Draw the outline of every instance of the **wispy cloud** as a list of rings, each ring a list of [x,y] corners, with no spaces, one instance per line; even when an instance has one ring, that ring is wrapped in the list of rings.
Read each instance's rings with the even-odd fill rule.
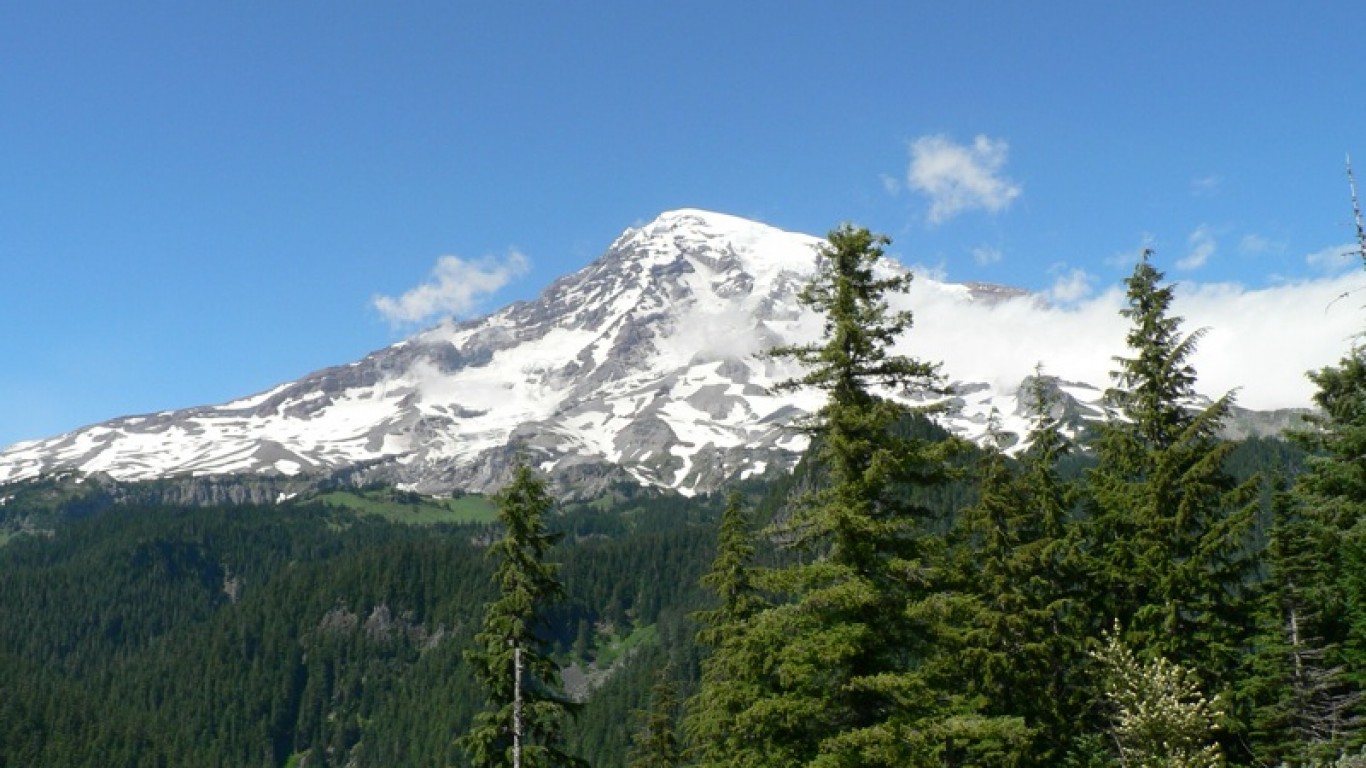
[[[1307,255],[1304,259],[1308,265],[1318,271],[1325,274],[1338,274],[1356,265],[1360,256],[1359,247],[1355,244],[1344,244],[1336,246],[1332,246]]]
[[[1218,192],[1223,179],[1216,175],[1208,175],[1192,179],[1190,187],[1192,195],[1199,196],[1205,196],[1212,195]]]
[[[1144,252],[1155,248],[1156,236],[1150,232],[1143,232],[1139,238],[1139,244],[1130,249],[1115,252],[1101,260],[1103,264],[1116,270],[1128,272],[1133,269]]]
[[[1048,299],[1058,304],[1074,304],[1090,295],[1094,277],[1081,268],[1069,268],[1063,264],[1055,264],[1049,271],[1054,277],[1054,281],[1046,293]]]
[[[1202,267],[1217,250],[1217,243],[1211,228],[1203,223],[1188,236],[1189,253],[1184,257],[1176,262],[1176,269],[1183,271],[1190,271]]]
[[[938,224],[966,211],[980,209],[995,213],[1006,209],[1021,193],[1021,187],[1001,174],[1010,149],[1006,141],[978,135],[970,145],[957,144],[948,136],[932,135],[916,139],[911,145],[911,160],[907,175],[907,186],[930,197],[931,205],[928,217],[931,224]]]
[[[906,268],[917,278],[924,278],[935,281],[944,282],[948,280],[948,271],[946,262],[941,259],[938,263],[931,264],[919,263],[919,262],[911,264]]]
[[[1283,252],[1287,246],[1284,242],[1274,241],[1262,235],[1252,233],[1243,236],[1239,242],[1238,249],[1241,254],[1248,255],[1258,255]]]
[[[480,300],[528,271],[530,262],[522,253],[512,250],[502,259],[486,258],[476,261],[467,261],[451,255],[441,257],[433,269],[429,280],[396,298],[380,295],[373,298],[373,306],[392,324],[417,324],[448,316],[467,314],[476,308]]]
[[[981,266],[986,266],[998,263],[1002,260],[1003,254],[999,248],[988,246],[980,246],[972,249],[972,255],[975,262]]]

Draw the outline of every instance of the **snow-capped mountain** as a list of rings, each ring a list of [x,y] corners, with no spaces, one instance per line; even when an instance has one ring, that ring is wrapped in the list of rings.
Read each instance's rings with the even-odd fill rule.
[[[771,346],[817,339],[821,320],[799,306],[795,296],[815,268],[822,240],[723,214],[681,209],[623,233],[598,260],[553,284],[534,302],[518,302],[481,319],[433,328],[350,364],[329,369],[226,404],[115,419],[53,438],[17,444],[0,453],[0,484],[61,471],[100,472],[122,480],[237,474],[386,480],[420,491],[486,490],[499,484],[518,445],[565,488],[625,479],[692,492],[713,489],[725,480],[793,465],[806,443],[788,424],[821,404],[820,393],[774,396],[768,387],[799,372],[762,355]],[[1022,435],[1026,425],[1018,393],[1027,369],[958,380],[940,422],[955,432],[980,440],[994,411],[1003,431]],[[917,277],[914,296],[894,299],[914,309],[922,303],[982,308],[1032,304],[1038,299],[998,286],[949,284]],[[1100,417],[1098,384],[1055,382],[1065,410],[1078,419]],[[904,351],[934,360],[916,349],[915,330]]]

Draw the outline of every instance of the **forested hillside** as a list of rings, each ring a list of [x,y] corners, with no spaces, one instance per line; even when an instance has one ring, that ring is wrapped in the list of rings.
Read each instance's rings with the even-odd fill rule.
[[[12,536],[0,552],[0,739],[0,766],[300,765],[440,766],[466,764],[455,743],[482,702],[462,658],[493,587],[483,545],[493,531],[484,523],[405,524],[414,509],[369,499],[366,507],[388,510],[386,517],[358,512],[363,496],[350,497],[345,506],[312,500],[277,506],[182,508],[123,505],[81,496],[67,503],[29,496],[3,506],[4,520],[43,519],[43,531]],[[571,748],[595,766],[625,766],[635,710],[646,708],[656,673],[667,666],[685,694],[695,690],[700,658],[690,614],[714,606],[698,582],[713,558],[722,498],[692,499],[623,487],[612,497],[562,508],[550,523],[566,535],[551,556],[562,564],[569,600],[548,617],[558,639],[555,651],[580,691],[590,677],[596,685],[568,732]],[[744,496],[756,528],[782,515],[786,499],[820,475],[806,462],[795,475],[747,485]],[[1233,457],[1245,476],[1256,470],[1295,472],[1302,455],[1289,443],[1259,439],[1241,446]],[[966,480],[934,502],[944,512],[972,504],[976,491]],[[790,559],[791,552],[770,544],[756,554],[768,566]]]
[[[492,533],[487,524],[407,524],[316,501],[266,507],[188,508],[113,506],[89,514],[89,499],[37,509],[52,525],[41,533],[18,535],[0,550],[0,753],[0,766],[196,765],[219,766],[464,764],[454,743],[482,702],[462,658],[493,590],[484,545]],[[552,616],[556,659],[586,668],[594,686],[572,732],[573,748],[599,765],[622,764],[630,710],[642,705],[655,667],[668,657],[685,677],[693,663],[687,614],[703,605],[697,581],[710,558],[718,509],[713,499],[692,500],[624,488],[616,497],[563,510],[552,521],[566,536],[553,555],[562,562],[570,599]],[[16,500],[2,509],[9,520],[31,515]]]

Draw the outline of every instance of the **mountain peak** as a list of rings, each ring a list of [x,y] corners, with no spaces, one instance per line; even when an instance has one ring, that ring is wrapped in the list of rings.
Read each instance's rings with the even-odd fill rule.
[[[757,221],[733,215],[696,208],[683,208],[661,212],[653,221],[627,231],[639,231],[657,234],[682,230],[711,232],[718,234],[728,234],[748,231],[758,228],[779,231],[775,228]]]
[[[819,391],[775,395],[770,387],[801,372],[761,353],[778,344],[804,344],[820,337],[822,320],[797,300],[824,241],[743,218],[695,209],[680,209],[624,232],[599,259],[550,285],[536,300],[513,304],[487,317],[441,326],[367,356],[226,404],[109,421],[57,437],[13,446],[0,453],[0,483],[62,472],[105,472],[119,481],[235,474],[393,483],[422,492],[499,488],[518,450],[524,450],[559,483],[558,493],[588,495],[622,479],[690,492],[714,490],[730,480],[794,465],[807,440],[787,425],[822,405]],[[1012,330],[1029,324],[997,322],[1034,307],[1005,287],[945,285],[929,279],[911,289],[943,315],[920,314],[917,329],[953,340],[982,320]],[[1006,428],[1021,434],[1027,420],[1018,413],[1017,374],[994,361],[983,364],[947,398],[931,398],[946,409],[937,417],[944,426],[968,438],[982,438],[994,413],[1006,414]],[[925,406],[927,393],[895,392],[887,394]],[[1078,401],[1094,394],[1075,390]]]
[[[607,255],[622,254],[660,264],[684,259],[705,264],[714,269],[721,268],[723,263],[738,268],[757,281],[767,283],[782,271],[808,274],[814,269],[814,255],[825,242],[820,238],[785,231],[764,223],[732,215],[692,208],[665,211],[648,223],[628,229],[613,243]]]

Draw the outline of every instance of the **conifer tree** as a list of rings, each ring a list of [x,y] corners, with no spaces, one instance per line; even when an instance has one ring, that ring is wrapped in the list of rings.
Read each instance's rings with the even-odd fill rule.
[[[1314,398],[1320,412],[1310,418],[1311,428],[1293,435],[1311,452],[1308,468],[1290,492],[1277,498],[1267,557],[1268,592],[1261,617],[1262,631],[1250,687],[1259,704],[1256,723],[1260,757],[1297,763],[1312,758],[1334,758],[1362,743],[1362,642],[1366,637],[1360,600],[1363,594],[1360,558],[1363,541],[1362,519],[1366,519],[1366,376],[1366,360],[1356,348],[1338,365],[1309,374],[1319,388]]]
[[[764,670],[767,650],[749,631],[751,618],[768,604],[754,586],[754,536],[742,494],[733,490],[728,497],[719,527],[716,553],[711,569],[701,580],[702,585],[720,598],[720,604],[714,609],[698,612],[692,617],[701,625],[696,638],[698,644],[711,652],[701,661],[701,680],[698,690],[688,702],[684,726],[691,761],[699,768],[714,768],[752,764],[758,756],[746,755],[753,743],[737,725],[737,717],[770,683]]]
[[[898,436],[893,429],[910,411],[876,392],[879,387],[924,391],[938,387],[937,366],[892,353],[892,346],[911,323],[910,312],[891,312],[885,295],[908,288],[910,274],[893,274],[881,265],[886,238],[847,226],[830,233],[816,278],[801,292],[801,302],[824,315],[824,339],[812,344],[775,348],[771,355],[803,364],[807,372],[778,389],[817,388],[827,395],[809,430],[827,484],[805,497],[775,533],[803,554],[799,564],[763,573],[759,586],[779,597],[778,603],[754,616],[746,634],[764,650],[763,669],[777,685],[773,690],[758,690],[735,724],[750,736],[756,766],[898,766],[936,764],[954,743],[985,744],[995,737],[991,725],[967,709],[939,700],[922,663],[933,651],[941,616],[930,598],[943,561],[942,542],[929,532],[932,511],[908,501],[904,485],[931,485],[946,478],[946,458],[957,445]]]
[[[718,530],[716,553],[711,570],[701,580],[702,585],[720,597],[721,603],[715,610],[698,612],[694,618],[704,626],[698,636],[699,643],[716,648],[724,643],[727,633],[736,630],[766,604],[755,588],[753,559],[755,555],[754,533],[743,495],[738,490],[728,494]]]
[[[1037,538],[1025,551],[1027,579],[1025,589],[1044,627],[1037,660],[1044,662],[1036,689],[1040,694],[1028,722],[1037,730],[1034,753],[1039,765],[1057,765],[1073,740],[1088,727],[1091,713],[1086,690],[1086,636],[1088,629],[1084,589],[1086,565],[1084,531],[1073,515],[1078,499],[1076,484],[1062,478],[1058,464],[1071,454],[1074,446],[1053,411],[1055,397],[1040,369],[1036,371],[1029,396],[1034,418],[1026,449],[1021,455],[1020,482]]]
[[[1250,532],[1259,496],[1258,477],[1238,485],[1223,469],[1231,445],[1216,436],[1231,406],[1232,394],[1199,408],[1195,392],[1196,373],[1189,360],[1202,333],[1181,334],[1181,318],[1169,314],[1174,292],[1145,252],[1127,281],[1127,305],[1121,312],[1132,324],[1126,340],[1132,357],[1116,356],[1115,385],[1106,396],[1117,412],[1104,427],[1098,449],[1099,465],[1088,474],[1088,502],[1093,525],[1092,542],[1095,613],[1101,621],[1121,621],[1127,643],[1199,672],[1207,690],[1223,693],[1231,687],[1250,633],[1247,610],[1254,560]]]
[[[520,749],[520,765],[526,768],[584,765],[562,749],[563,724],[572,704],[560,693],[560,669],[550,656],[543,618],[546,607],[564,598],[564,588],[558,578],[558,565],[546,559],[558,537],[546,531],[545,517],[555,505],[544,484],[520,458],[510,483],[496,496],[498,518],[505,534],[489,548],[489,555],[499,560],[494,579],[500,596],[486,606],[481,630],[475,635],[475,648],[465,655],[487,697],[486,710],[478,715],[472,729],[459,740],[475,766],[482,768],[502,768],[513,765],[514,739]]]
[[[978,460],[979,500],[957,520],[957,594],[949,599],[956,605],[957,651],[947,659],[958,668],[969,695],[983,701],[983,714],[1021,718],[1033,736],[1027,752],[1020,754],[1020,765],[1056,766],[1077,732],[1087,708],[1078,679],[1086,658],[1081,640],[1087,631],[1079,606],[1080,538],[1071,518],[1072,488],[1058,476],[1057,463],[1069,445],[1051,411],[1045,378],[1036,374],[1029,395],[1036,416],[1016,470],[997,447],[989,447]]]
[[[1366,351],[1356,344],[1338,365],[1308,374],[1319,389],[1313,398],[1320,411],[1309,419],[1310,429],[1291,434],[1311,452],[1309,469],[1298,478],[1292,492],[1278,497],[1268,550],[1269,589],[1260,615],[1262,632],[1249,687],[1257,697],[1258,756],[1298,764],[1312,758],[1332,759],[1363,742],[1361,707],[1366,676],[1366,611],[1361,607],[1366,596],[1366,529],[1366,388]],[[1359,255],[1366,266],[1366,238],[1352,165],[1348,158],[1347,173],[1356,225]]]
[[[1033,576],[1027,549],[1037,539],[1023,485],[999,446],[988,445],[977,461],[978,498],[975,504],[962,511],[955,522],[955,569],[951,601],[955,634],[951,642],[957,651],[945,660],[962,668],[968,694],[983,698],[992,710],[1004,714],[1019,714],[1038,698],[1038,690],[1026,691],[1025,679],[1030,662],[1021,651],[1043,632],[1048,622],[1029,598],[1026,582]]]
[[[680,704],[677,684],[672,678],[672,669],[667,665],[658,672],[650,694],[648,710],[637,710],[633,713],[639,723],[632,740],[632,746],[628,759],[627,768],[676,768],[681,765],[682,755],[676,728],[677,717]]]

